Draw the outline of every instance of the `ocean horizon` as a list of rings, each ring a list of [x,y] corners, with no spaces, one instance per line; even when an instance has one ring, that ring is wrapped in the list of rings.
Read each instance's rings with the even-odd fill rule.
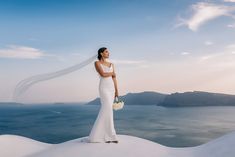
[[[169,108],[152,105],[148,105],[144,106],[140,105],[126,105],[122,110],[114,111],[114,123],[117,134],[131,135],[150,140],[166,146],[175,147],[188,147],[200,145],[208,142],[223,135],[235,130],[235,107],[232,106],[188,107]],[[35,105],[13,106],[0,106],[0,135],[7,134],[21,135],[38,141],[55,144],[82,137],[88,136],[98,114],[100,105],[81,105],[61,104],[59,105],[51,104],[49,105]]]

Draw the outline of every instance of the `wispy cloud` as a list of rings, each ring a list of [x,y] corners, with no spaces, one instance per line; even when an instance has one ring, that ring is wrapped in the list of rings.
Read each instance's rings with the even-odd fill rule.
[[[235,68],[235,61],[234,63],[235,57],[235,44],[230,44],[232,45],[228,45],[224,48],[225,49],[220,51],[222,52],[218,52],[204,55],[199,57],[198,60],[201,63],[206,63],[208,65],[215,67],[226,68],[230,67]]]
[[[28,59],[35,59],[39,58],[43,56],[47,56],[43,53],[44,52],[40,50],[35,48],[23,46],[12,45],[8,45],[10,46],[6,46],[8,47],[4,49],[0,49],[0,58],[11,58]]]
[[[231,44],[227,46],[226,47],[228,51],[229,52],[233,54],[235,54],[235,44]]]
[[[205,41],[205,43],[204,44],[208,46],[215,44],[211,41]]]
[[[235,2],[235,0],[224,0],[224,2]]]
[[[228,24],[227,27],[231,28],[235,28],[235,24]]]
[[[181,52],[181,55],[189,55],[191,53],[187,52]]]
[[[235,55],[235,44],[232,44],[225,46],[223,51],[222,49],[222,52],[220,52],[209,54],[204,55],[199,57],[199,61],[203,61],[215,59],[221,60],[226,62],[229,58],[230,61],[232,59],[233,61],[232,62],[234,62],[235,57],[234,53]]]
[[[227,70],[224,68],[235,68],[235,61],[234,63],[235,55],[232,53],[228,53],[224,52],[226,53],[218,53],[210,55],[204,56],[198,59],[200,60],[197,60],[201,63],[207,64],[208,66],[213,67],[219,67],[224,70]]]
[[[213,53],[215,54],[210,54],[201,56],[199,59],[199,61],[203,61],[215,58],[219,56],[223,56],[225,54],[223,53]]]
[[[185,25],[190,29],[193,31],[197,31],[199,28],[201,26],[207,22],[216,18],[223,16],[228,16],[233,17],[232,12],[235,11],[235,7],[223,5],[216,4],[203,2],[199,2],[199,3],[192,5],[191,8],[193,12],[192,16],[188,19],[184,19],[180,17],[178,17],[180,22],[175,26],[177,27]]]
[[[235,51],[235,44],[229,44],[231,45],[227,45],[226,48],[229,49],[234,49]]]

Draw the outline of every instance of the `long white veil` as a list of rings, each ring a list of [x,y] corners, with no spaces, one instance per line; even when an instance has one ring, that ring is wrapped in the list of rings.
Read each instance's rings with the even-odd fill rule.
[[[64,69],[49,73],[41,74],[33,76],[32,76],[21,81],[16,85],[13,95],[12,99],[16,102],[18,101],[19,96],[23,94],[30,87],[35,84],[39,82],[45,81],[51,79],[67,74],[80,69],[87,65],[91,62],[97,58],[98,54],[95,55],[83,61],[82,62]]]

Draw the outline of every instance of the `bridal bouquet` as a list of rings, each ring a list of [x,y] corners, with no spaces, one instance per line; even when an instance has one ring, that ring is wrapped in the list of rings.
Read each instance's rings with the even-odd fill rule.
[[[118,100],[118,97],[115,97],[115,100],[113,104],[113,109],[116,110],[122,109],[124,105],[124,102],[122,100]]]

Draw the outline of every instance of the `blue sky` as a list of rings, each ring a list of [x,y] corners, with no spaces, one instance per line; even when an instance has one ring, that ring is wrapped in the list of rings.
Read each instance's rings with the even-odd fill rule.
[[[108,47],[110,51],[110,59],[116,66],[120,96],[131,92],[153,91],[165,93],[181,92],[198,90],[231,94],[235,94],[234,72],[235,68],[235,0],[202,1],[194,0],[174,0],[170,1],[160,0],[104,0],[98,1],[88,0],[0,0],[0,62],[2,75],[0,79],[0,101],[10,101],[14,88],[19,81],[33,75],[55,71],[75,64],[97,53],[98,48],[102,46]],[[90,101],[98,96],[98,77],[92,63],[83,69],[67,75],[40,83],[34,86],[21,97],[21,102],[51,102],[64,101],[68,102],[79,101]]]

